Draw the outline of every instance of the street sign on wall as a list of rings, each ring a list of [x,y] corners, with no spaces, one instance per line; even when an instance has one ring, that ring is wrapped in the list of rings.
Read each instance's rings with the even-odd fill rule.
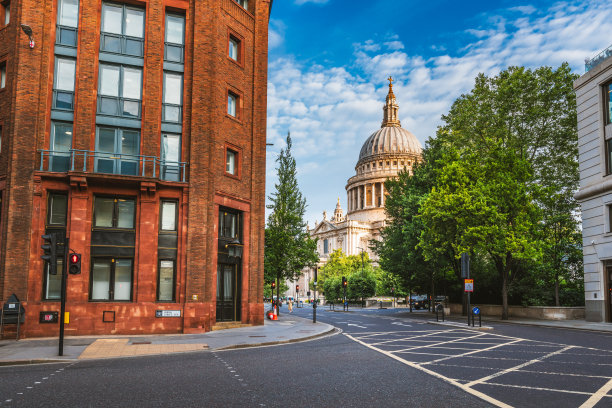
[[[465,292],[473,292],[474,288],[474,280],[472,279],[465,279],[464,282],[465,288]]]

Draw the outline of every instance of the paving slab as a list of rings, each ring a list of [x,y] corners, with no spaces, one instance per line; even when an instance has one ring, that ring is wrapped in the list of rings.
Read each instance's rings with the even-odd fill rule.
[[[64,356],[58,356],[58,338],[11,340],[0,340],[0,365],[30,364],[105,358],[127,357],[158,354],[165,354],[211,350],[225,350],[239,348],[264,346],[303,341],[333,333],[336,329],[331,325],[319,322],[315,323],[307,319],[285,313],[276,321],[265,320],[264,325],[243,327],[209,332],[201,334],[175,335],[151,335],[83,336],[66,337],[64,343]]]

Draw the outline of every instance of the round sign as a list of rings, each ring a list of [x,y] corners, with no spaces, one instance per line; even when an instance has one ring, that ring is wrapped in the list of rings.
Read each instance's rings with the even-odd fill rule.
[[[473,314],[477,315],[480,314],[480,309],[478,307],[474,307],[473,310]]]

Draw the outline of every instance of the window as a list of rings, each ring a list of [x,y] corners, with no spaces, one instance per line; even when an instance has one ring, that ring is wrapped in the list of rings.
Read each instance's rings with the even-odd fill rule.
[[[100,41],[100,51],[140,57],[144,56],[144,10],[129,6],[107,3],[103,3],[102,8],[102,30]]]
[[[240,239],[239,233],[240,229],[239,225],[240,219],[239,214],[228,211],[220,211],[219,230],[219,237],[229,239]]]
[[[165,122],[169,122],[180,123],[182,118],[182,94],[183,78],[181,74],[176,73],[164,72],[164,91],[162,120]]]
[[[2,10],[4,15],[3,17],[3,21],[4,25],[8,25],[10,21],[10,2],[11,1],[7,0],[1,3],[0,3],[1,7],[2,5]]]
[[[610,83],[604,86],[605,112],[605,123],[608,124],[612,123],[612,83]]]
[[[121,66],[117,65],[100,64],[100,71],[98,105],[97,112],[104,115],[119,116],[130,118],[140,118],[141,112],[142,69],[134,67]]]
[[[56,43],[59,44],[69,46],[76,47],[77,43],[77,36],[79,4],[79,0],[58,0],[58,7],[57,23],[56,36]]]
[[[96,145],[96,154],[95,171],[101,173],[119,174],[128,175],[138,175],[140,156],[139,131],[126,129],[99,127],[97,132]]]
[[[180,168],[181,137],[181,135],[176,134],[162,133],[161,160],[161,177],[163,180],[174,181],[178,181],[181,179]]]
[[[237,95],[231,92],[228,92],[228,96],[227,113],[232,116],[237,118],[237,107],[238,99],[239,99]]]
[[[608,224],[607,227],[608,227],[607,230],[608,233],[612,233],[612,204],[608,204],[606,205],[607,217]]]
[[[62,193],[49,193],[47,207],[46,234],[53,234],[64,235],[67,223],[67,210],[68,202],[67,195]],[[56,263],[57,275],[50,275],[48,262],[44,266],[44,273],[43,298],[46,300],[60,300],[61,280],[63,264],[63,254],[61,250]]]
[[[606,174],[608,175],[612,174],[612,138],[611,138],[605,141],[605,152],[606,156],[607,170]]]
[[[164,59],[170,62],[183,63],[184,59],[184,42],[185,20],[184,16],[170,14],[166,14],[165,41]]]
[[[162,301],[173,302],[175,299],[174,292],[175,294],[175,260],[160,260],[159,263],[158,289],[157,298],[158,301]]]
[[[324,239],[323,243],[324,249],[324,254],[327,254],[329,251],[329,244],[328,239]]]
[[[161,203],[161,231],[177,231],[177,212],[178,206],[176,201],[163,200]]]
[[[0,62],[0,89],[4,89],[6,86],[6,77],[7,75],[6,62]]]
[[[233,0],[240,5],[245,9],[248,10],[248,0]]]
[[[90,299],[96,301],[130,301],[132,290],[132,269],[133,259],[114,259],[94,258],[91,281]]]
[[[74,100],[75,78],[76,61],[72,59],[60,58],[56,58],[53,97],[53,109],[72,110],[74,109]]]
[[[102,197],[96,196],[94,200],[94,227],[99,228],[130,229],[134,229],[135,215],[135,201],[132,199],[117,198],[109,197]]]
[[[241,52],[240,48],[241,42],[239,39],[232,35],[230,35],[229,40],[229,47],[228,54],[231,59],[237,62],[241,62]]]
[[[72,138],[72,133],[73,127],[72,123],[52,122],[50,146],[49,165],[49,171],[65,172],[70,169],[70,154]]]
[[[237,165],[238,153],[232,150],[228,149],[226,151],[226,172],[232,175],[237,175]]]

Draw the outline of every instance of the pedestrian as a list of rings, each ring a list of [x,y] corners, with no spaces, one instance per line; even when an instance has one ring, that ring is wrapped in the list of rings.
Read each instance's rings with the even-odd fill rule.
[[[289,298],[287,302],[289,312],[292,313],[293,311],[293,302],[291,298]]]

